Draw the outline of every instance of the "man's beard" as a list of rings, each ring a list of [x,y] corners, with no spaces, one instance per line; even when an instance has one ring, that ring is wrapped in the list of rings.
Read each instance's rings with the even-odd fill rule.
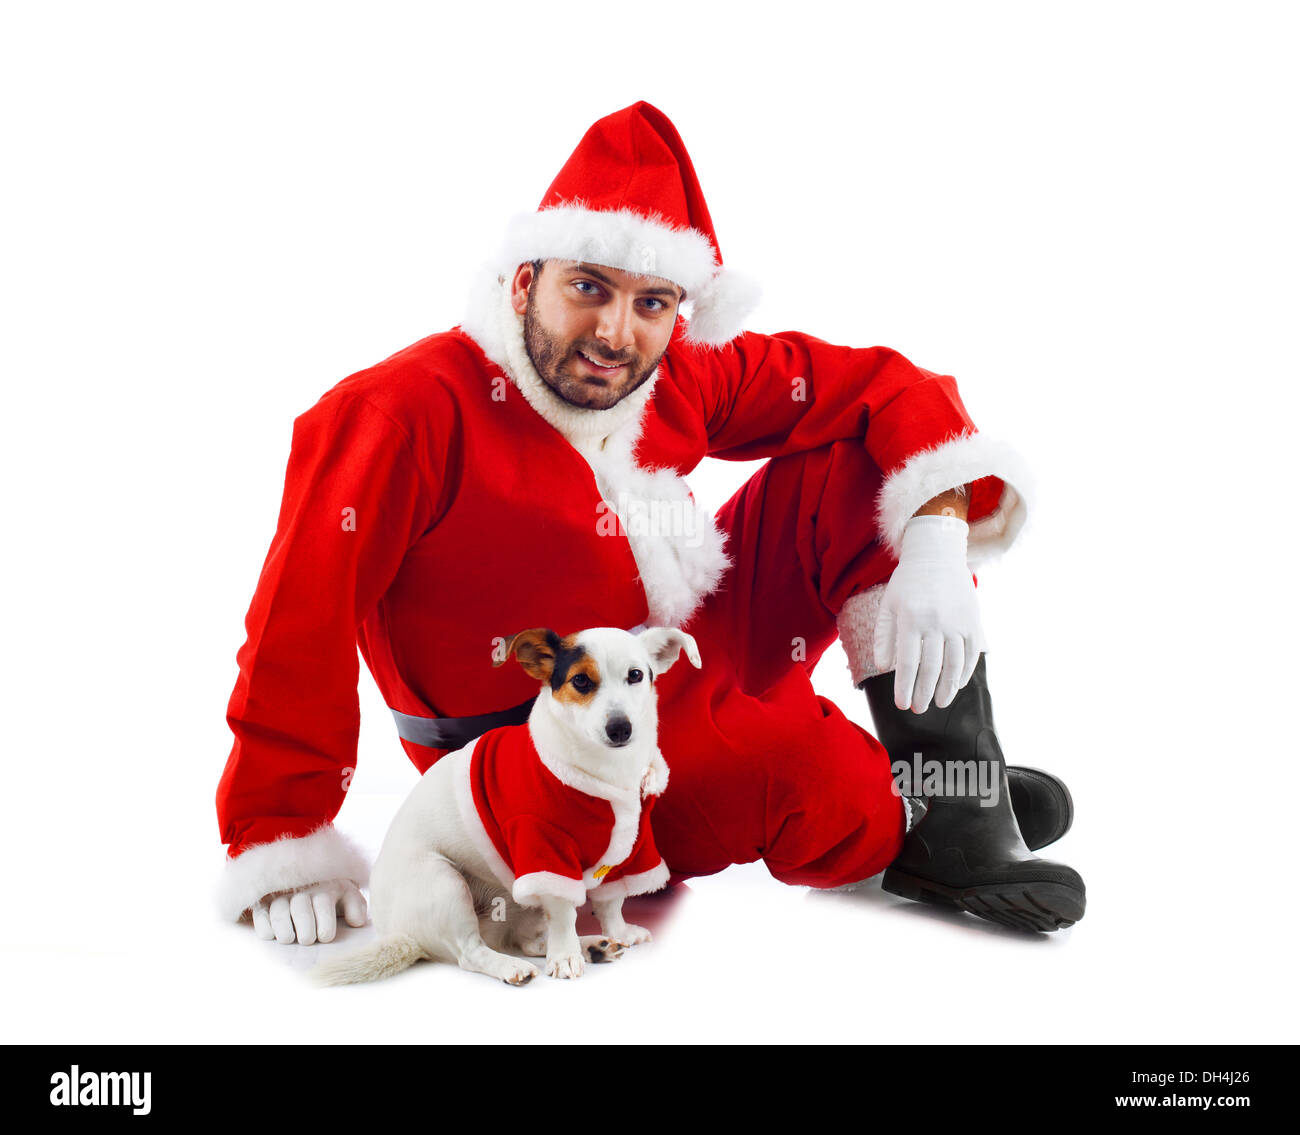
[[[536,317],[533,297],[529,294],[524,319],[524,337],[526,350],[539,376],[554,393],[568,404],[585,409],[603,410],[612,407],[632,393],[651,377],[662,358],[662,353],[646,366],[634,351],[627,357],[608,360],[605,351],[597,345],[578,342],[566,342],[546,329]],[[572,355],[578,350],[603,363],[609,360],[613,365],[626,364],[622,384],[602,386],[586,381],[583,376],[574,373]]]

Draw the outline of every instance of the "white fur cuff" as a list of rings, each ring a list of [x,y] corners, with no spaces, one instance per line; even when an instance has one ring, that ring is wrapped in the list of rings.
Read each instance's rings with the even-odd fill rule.
[[[520,876],[513,885],[512,894],[515,901],[522,906],[540,906],[542,897],[555,897],[572,903],[579,908],[586,902],[587,894],[586,887],[582,881],[550,872],[540,871]]]
[[[658,891],[666,885],[670,877],[670,870],[662,860],[655,868],[603,884],[593,891],[593,899],[617,898],[624,898]]]
[[[841,644],[847,656],[853,684],[858,687],[865,680],[882,672],[876,665],[874,659],[874,629],[877,622],[886,585],[880,584],[846,599],[837,618],[837,628]]]
[[[218,902],[222,917],[237,922],[261,897],[275,892],[291,890],[313,883],[345,878],[363,887],[369,880],[369,862],[365,855],[346,837],[331,825],[326,824],[304,837],[287,837],[252,846],[233,859],[228,858],[218,890]]]
[[[1004,491],[993,513],[969,525],[968,559],[973,565],[993,558],[1011,546],[1027,518],[1031,485],[1027,466],[1012,447],[979,434],[968,434],[913,455],[903,467],[888,477],[879,493],[877,512],[880,534],[897,556],[906,524],[921,506],[942,493],[991,475],[1004,481]]]

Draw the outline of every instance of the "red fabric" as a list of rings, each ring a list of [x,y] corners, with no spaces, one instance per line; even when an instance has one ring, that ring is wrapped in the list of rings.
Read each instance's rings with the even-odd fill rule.
[[[661,861],[651,833],[650,816],[655,797],[630,804],[640,808],[635,840],[623,857],[612,862],[607,858],[616,814],[610,802],[562,783],[540,760],[526,724],[492,730],[477,741],[470,757],[469,779],[479,821],[501,858],[516,878],[539,872],[548,872],[582,882],[585,871],[608,868],[598,881],[605,883],[655,868]]]
[[[851,440],[771,460],[717,514],[735,564],[687,628],[696,638],[704,668],[698,672],[680,662],[659,680],[659,743],[673,773],[655,814],[655,838],[661,854],[678,877],[715,873],[731,864],[763,859],[773,876],[787,883],[828,887],[856,882],[882,871],[898,854],[904,828],[901,803],[893,791],[888,757],[882,745],[812,688],[810,674],[836,635],[835,615],[846,598],[887,580],[896,563],[877,538],[872,510],[862,504],[873,499],[883,476],[862,447]]]
[[[495,639],[534,625],[570,630],[642,623],[649,612],[627,538],[597,534],[599,493],[584,457],[534,411],[472,339],[458,329],[434,335],[336,386],[296,422],[279,524],[250,609],[228,720],[236,738],[216,797],[220,832],[232,856],[279,835],[302,835],[337,815],[354,765],[358,719],[356,641],[388,705],[406,714],[464,716],[499,710],[532,697],[536,685],[516,666],[492,667]],[[786,857],[777,844],[806,819],[828,810],[863,821],[898,802],[881,797],[882,777],[842,784],[877,746],[810,689],[807,663],[791,666],[788,632],[805,638],[813,659],[834,634],[834,615],[846,597],[886,578],[894,565],[874,540],[875,486],[910,455],[973,428],[950,379],[938,379],[887,348],[842,348],[794,331],[771,337],[747,332],[721,351],[686,344],[679,322],[644,417],[638,462],[688,473],[707,454],[731,459],[797,458],[768,465],[720,515],[741,562],[686,629],[703,637],[704,676],[682,662],[663,678],[660,745],[674,778],[657,812],[671,834],[657,841],[670,867],[699,871],[764,855],[789,877],[830,878],[798,851]],[[417,769],[425,770],[443,753],[403,741]],[[676,818],[689,792],[695,828]],[[575,565],[600,586],[575,586]]]

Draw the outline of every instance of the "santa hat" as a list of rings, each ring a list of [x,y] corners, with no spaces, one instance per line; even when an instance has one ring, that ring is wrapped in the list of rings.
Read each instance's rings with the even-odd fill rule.
[[[642,101],[599,120],[589,129],[544,196],[536,212],[516,217],[511,223],[494,267],[508,280],[522,262],[549,259],[573,260],[671,280],[683,289],[692,311],[686,338],[699,344],[722,345],[736,337],[758,300],[758,288],[750,281],[724,269],[716,235],[692,162],[674,125],[660,110]]]

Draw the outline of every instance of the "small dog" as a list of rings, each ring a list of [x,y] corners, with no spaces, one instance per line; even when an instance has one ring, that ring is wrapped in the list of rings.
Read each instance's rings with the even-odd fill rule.
[[[583,975],[585,960],[608,961],[652,936],[621,917],[624,897],[661,889],[670,875],[654,847],[648,819],[653,800],[667,785],[668,769],[658,748],[655,682],[684,652],[696,669],[702,665],[694,638],[680,630],[658,627],[634,633],[615,628],[593,628],[562,638],[551,629],[533,628],[512,636],[496,666],[513,657],[542,686],[526,724],[495,729],[432,765],[404,803],[390,826],[370,881],[371,901],[378,941],[357,953],[321,962],[313,972],[319,984],[340,984],[386,978],[424,959],[447,961],[518,986],[539,973],[531,963],[500,951],[512,947],[528,957],[543,957],[548,975],[569,980]],[[603,934],[580,938],[576,932],[576,912],[589,896]]]

